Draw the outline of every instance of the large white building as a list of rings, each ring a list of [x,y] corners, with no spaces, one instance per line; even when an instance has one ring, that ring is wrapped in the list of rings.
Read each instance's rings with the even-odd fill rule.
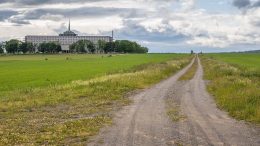
[[[94,43],[95,44],[97,44],[98,41],[101,40],[108,42],[112,42],[113,40],[113,36],[78,36],[77,34],[70,30],[70,21],[69,23],[68,30],[58,36],[47,36],[31,35],[25,36],[25,41],[32,44],[37,46],[42,43],[47,42],[56,42],[60,44],[62,48],[62,51],[69,51],[69,46],[74,43],[80,40],[88,40]]]

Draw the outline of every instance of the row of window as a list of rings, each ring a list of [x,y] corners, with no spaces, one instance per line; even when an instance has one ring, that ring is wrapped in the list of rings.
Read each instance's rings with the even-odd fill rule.
[[[53,39],[47,38],[26,38],[27,43],[28,42],[31,42],[35,44],[39,44],[45,42],[58,42],[63,45],[70,44],[74,43],[80,40],[89,40],[95,43],[99,42],[97,41],[99,40],[110,41],[110,39],[108,38],[96,38],[98,37],[94,38],[93,37],[91,38],[75,38],[71,39],[73,38],[67,39],[69,38],[64,39],[60,39],[54,38]]]

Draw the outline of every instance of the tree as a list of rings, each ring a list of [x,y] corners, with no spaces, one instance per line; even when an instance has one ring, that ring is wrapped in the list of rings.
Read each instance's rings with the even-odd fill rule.
[[[84,53],[88,51],[86,46],[84,40],[79,40],[81,41],[76,42],[75,48],[76,52],[80,53]]]
[[[61,47],[60,44],[59,44],[55,42],[46,42],[48,43],[45,42],[43,43],[42,43],[38,46],[38,50],[41,52],[46,53],[57,53],[61,51]]]
[[[109,53],[114,52],[115,48],[115,43],[113,42],[107,42],[105,46],[104,51],[105,53]]]
[[[25,42],[21,42],[18,48],[18,52],[22,52],[25,53],[29,51],[28,46],[29,45]]]
[[[34,53],[35,51],[36,46],[35,46],[31,43],[27,43],[27,48],[29,53]]]
[[[4,53],[3,46],[2,42],[1,44],[0,42],[0,54]]]
[[[69,46],[71,52],[75,52],[82,53],[86,52],[93,53],[98,53],[102,52],[109,53],[113,52],[122,53],[147,53],[149,48],[143,47],[139,44],[138,43],[127,40],[118,40],[114,42],[106,42],[102,40],[99,40],[96,47],[94,43],[88,40],[81,40],[79,41],[74,43]]]
[[[19,51],[18,48],[19,50],[20,41],[15,39],[13,39],[11,40],[6,42],[6,46],[4,47],[6,47],[6,51],[9,53],[15,53]]]
[[[87,41],[86,39],[85,44],[88,50],[88,52],[95,53],[96,50],[95,45],[94,43],[88,40]]]
[[[96,49],[95,44],[92,42],[88,40],[80,40],[70,45],[70,47],[69,47],[71,52],[84,53],[86,52],[95,53]]]
[[[127,40],[118,40],[116,41],[115,42],[115,48],[116,52],[121,53],[146,53],[148,52],[148,48],[144,47],[143,47],[139,44],[138,43]]]
[[[106,46],[106,42],[104,40],[100,40],[98,41],[98,45],[97,49],[98,53],[103,53]]]

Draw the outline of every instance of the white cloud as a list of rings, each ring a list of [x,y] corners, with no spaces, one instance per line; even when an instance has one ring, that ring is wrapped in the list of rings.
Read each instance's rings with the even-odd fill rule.
[[[39,5],[28,5],[0,4],[0,8],[6,9],[6,6],[8,5],[8,10],[14,10],[20,12],[1,22],[0,32],[3,39],[16,37],[21,38],[28,34],[39,34],[54,35],[65,29],[69,17],[72,19],[72,28],[86,34],[100,34],[104,32],[109,32],[114,29],[119,32],[118,37],[122,36],[137,40],[146,44],[151,44],[154,42],[158,44],[171,44],[172,42],[189,46],[199,46],[223,48],[238,44],[249,44],[260,45],[260,8],[251,8],[244,13],[223,12],[219,13],[209,13],[207,10],[197,9],[195,0],[164,0],[160,1],[154,0],[111,0],[105,1],[101,0],[92,2],[86,1],[82,3],[77,2],[73,3],[59,3],[57,4],[47,3]],[[215,2],[219,6],[223,5],[223,2]],[[27,17],[29,15],[35,14],[35,16]],[[43,14],[36,15],[35,12]],[[31,24],[23,25],[27,22]],[[70,9],[70,12],[64,12]],[[18,22],[22,24],[17,26]],[[92,8],[93,10],[86,11]],[[70,16],[65,15],[70,13]],[[97,11],[92,11],[97,9]]]

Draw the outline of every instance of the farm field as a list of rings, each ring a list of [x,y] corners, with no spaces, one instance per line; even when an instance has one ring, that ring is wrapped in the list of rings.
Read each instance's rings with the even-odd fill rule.
[[[202,55],[202,63],[204,66],[205,74],[205,78],[211,81],[208,85],[208,90],[215,98],[218,106],[223,109],[227,111],[232,116],[238,119],[256,123],[260,123],[260,60],[260,54],[229,53],[223,54],[212,54]]]
[[[0,96],[0,145],[85,145],[91,136],[96,135],[102,127],[112,124],[111,112],[119,110],[122,106],[127,105],[131,102],[126,96],[126,94],[136,90],[142,90],[172,75],[187,65],[193,56],[178,54],[144,54],[142,55],[120,55],[111,57],[98,55],[71,55],[67,61],[67,55],[33,56],[10,56],[1,58],[1,88],[2,92]],[[53,83],[44,82],[48,78]],[[18,76],[14,76],[13,70]],[[8,79],[12,81],[8,83]]]
[[[55,84],[59,84],[68,83],[74,80],[84,80],[99,76],[116,72],[122,72],[140,64],[156,63],[168,60],[181,55],[169,54],[139,54],[135,55],[118,55],[111,57],[107,57],[110,55],[32,55],[10,56],[0,56],[0,92],[6,91],[10,91],[18,89],[23,89],[39,87],[51,85]]]
[[[222,54],[207,54],[207,56],[212,57],[219,60],[235,65],[242,67],[244,67],[248,69],[253,69],[260,70],[260,54],[258,53],[224,53]]]

